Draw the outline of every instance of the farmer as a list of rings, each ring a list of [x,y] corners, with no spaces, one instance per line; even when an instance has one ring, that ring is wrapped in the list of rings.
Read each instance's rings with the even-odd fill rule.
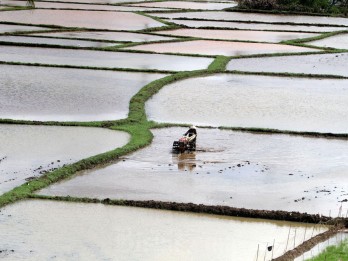
[[[197,129],[196,127],[192,125],[189,129],[184,135],[185,136],[188,138],[189,143],[193,143],[195,146],[197,135]]]

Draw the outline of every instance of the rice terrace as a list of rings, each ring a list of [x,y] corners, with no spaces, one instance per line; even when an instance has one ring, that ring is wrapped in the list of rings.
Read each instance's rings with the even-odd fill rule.
[[[348,0],[33,0],[0,0],[0,260],[151,260],[314,261],[348,261]]]

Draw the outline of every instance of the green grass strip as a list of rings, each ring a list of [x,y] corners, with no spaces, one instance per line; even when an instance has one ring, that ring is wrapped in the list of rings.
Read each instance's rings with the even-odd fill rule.
[[[338,245],[336,246],[330,246],[325,249],[322,253],[315,257],[310,259],[307,259],[307,261],[329,261],[348,260],[348,241],[347,239],[343,241]]]

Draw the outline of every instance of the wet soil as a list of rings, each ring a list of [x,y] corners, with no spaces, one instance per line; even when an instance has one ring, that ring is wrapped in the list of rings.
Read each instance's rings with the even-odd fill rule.
[[[348,151],[346,141],[325,139],[299,137],[284,135],[270,135],[250,134],[210,129],[199,129],[197,152],[188,154],[171,154],[170,150],[174,136],[179,136],[186,131],[180,128],[169,128],[171,129],[154,130],[155,138],[152,145],[135,153],[115,164],[95,170],[83,172],[70,180],[53,185],[43,190],[39,194],[48,195],[87,197],[103,199],[152,200],[226,206],[251,209],[296,211],[315,214],[319,213],[328,216],[337,216],[341,206],[341,215],[347,211],[346,195],[348,191],[346,176]]]
[[[129,135],[125,133],[103,129],[75,127],[26,126],[22,125],[7,125],[1,124],[0,129],[0,194],[8,191],[15,187],[33,179],[48,172],[63,166],[94,155],[111,150],[124,145],[128,142]]]

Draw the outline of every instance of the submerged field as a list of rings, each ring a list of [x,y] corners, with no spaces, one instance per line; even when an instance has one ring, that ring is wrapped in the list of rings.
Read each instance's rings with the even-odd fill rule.
[[[341,17],[239,12],[234,1],[186,1],[92,0],[37,1],[33,11],[22,1],[7,0],[0,3],[0,229],[0,260],[201,260],[304,260],[323,253],[325,259],[331,252],[323,252],[330,245],[338,245],[347,237],[342,230],[347,223],[348,203],[347,173],[348,169],[347,50],[348,19]],[[172,153],[172,142],[180,138],[190,124],[198,125],[197,149],[193,152]]]

